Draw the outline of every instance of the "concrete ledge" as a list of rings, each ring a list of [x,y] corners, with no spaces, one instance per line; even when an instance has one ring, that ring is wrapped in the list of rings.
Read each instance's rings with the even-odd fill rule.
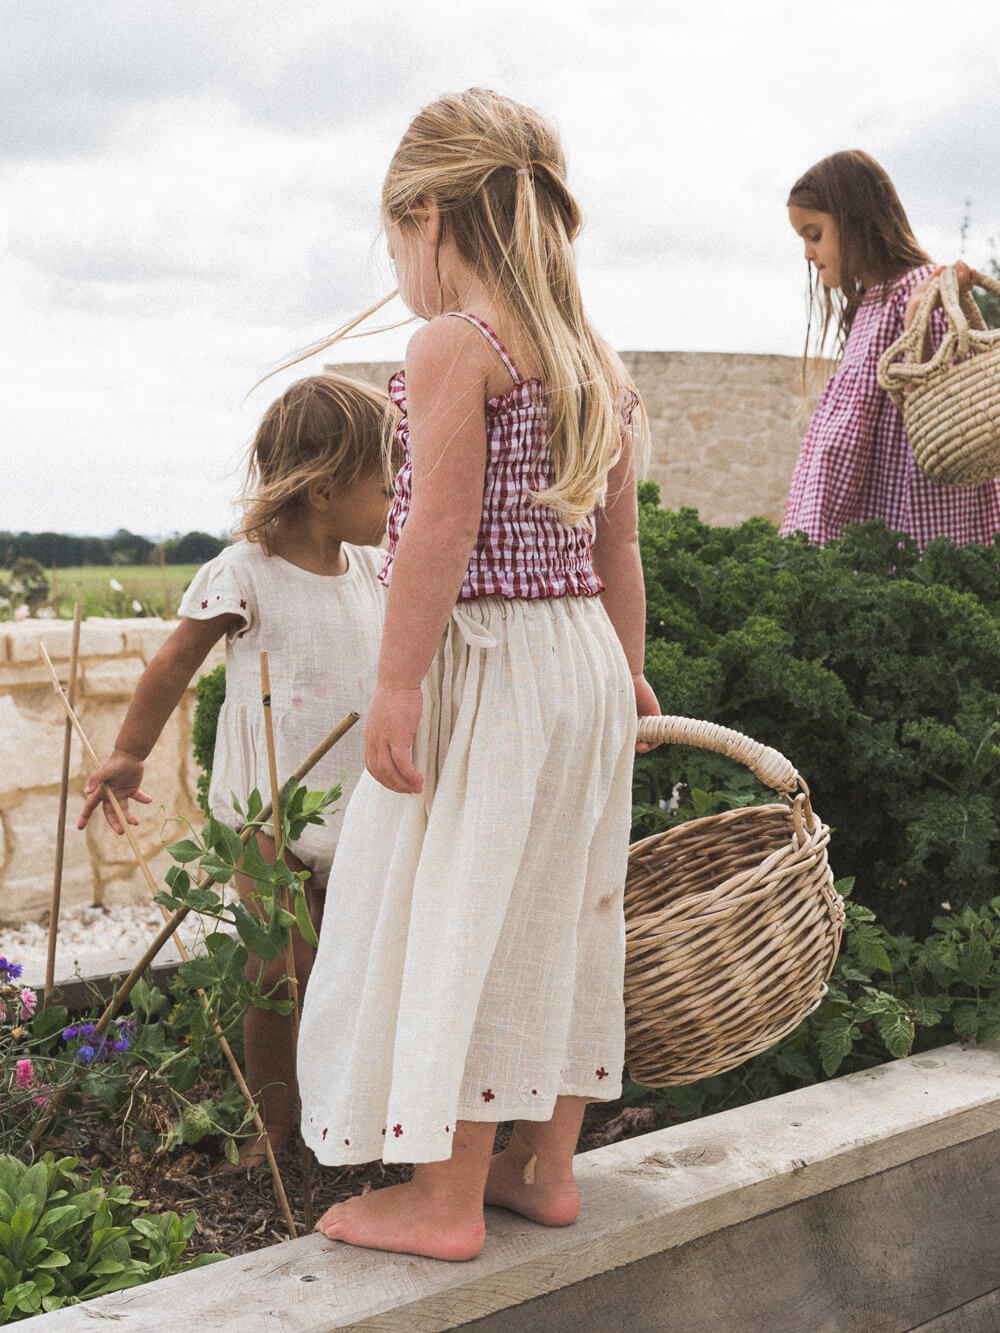
[[[113,992],[113,979],[120,981],[129,975],[143,952],[143,948],[95,953],[84,953],[57,946],[54,973],[54,988],[60,1002],[70,1009],[87,1007],[96,994],[106,1001]],[[154,982],[166,980],[176,972],[181,963],[181,956],[172,938],[164,946],[153,962],[150,969]],[[29,986],[41,994],[44,990],[46,965],[43,961],[26,964],[21,978],[22,984]],[[150,931],[150,941],[156,932]]]
[[[676,1333],[892,1333],[925,1328],[940,1333],[995,1329],[1000,1259],[1000,1042],[977,1047],[948,1047],[585,1154],[577,1160],[584,1209],[578,1222],[566,1230],[548,1230],[491,1209],[486,1249],[476,1261],[460,1265],[337,1247],[315,1235],[35,1319],[36,1328],[91,1330],[102,1320],[124,1330],[274,1330],[302,1333],[344,1329],[404,1333],[467,1328],[492,1333],[667,1330]]]

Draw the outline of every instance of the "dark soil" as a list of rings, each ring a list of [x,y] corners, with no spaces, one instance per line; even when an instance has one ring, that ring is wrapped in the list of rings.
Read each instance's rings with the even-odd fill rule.
[[[150,1200],[155,1212],[197,1212],[198,1222],[184,1257],[215,1251],[235,1257],[291,1238],[267,1166],[247,1172],[228,1164],[219,1139],[205,1140],[205,1147],[187,1147],[150,1157],[133,1146],[126,1161],[121,1161],[121,1141],[111,1125],[86,1147],[64,1145],[80,1158],[80,1169],[121,1172],[126,1183],[133,1185],[136,1197]],[[411,1168],[374,1162],[361,1166],[323,1167],[310,1157],[315,1216],[334,1203],[373,1188],[408,1180]],[[652,1126],[652,1111],[642,1107],[622,1108],[621,1103],[593,1103],[587,1110],[578,1151],[586,1151]],[[278,1165],[298,1233],[306,1234],[301,1164],[297,1148],[290,1148],[278,1155]],[[497,1138],[498,1147],[506,1141],[510,1126],[501,1126]]]

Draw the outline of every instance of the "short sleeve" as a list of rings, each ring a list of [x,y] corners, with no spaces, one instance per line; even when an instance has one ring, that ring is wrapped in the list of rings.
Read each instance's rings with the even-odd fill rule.
[[[178,611],[179,617],[206,620],[220,615],[231,614],[241,617],[245,623],[242,633],[253,626],[255,619],[255,602],[250,581],[232,558],[231,547],[199,569],[183,595]]]

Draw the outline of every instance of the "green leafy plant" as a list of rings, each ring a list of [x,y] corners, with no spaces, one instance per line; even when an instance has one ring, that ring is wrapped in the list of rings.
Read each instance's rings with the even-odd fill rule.
[[[192,743],[194,759],[200,770],[197,781],[197,797],[201,808],[206,816],[210,815],[208,800],[219,714],[226,695],[226,677],[224,664],[220,664],[212,670],[200,676],[195,688],[195,707],[192,726]]]
[[[784,752],[809,782],[814,806],[834,830],[830,855],[838,875],[856,877],[858,897],[892,930],[925,933],[944,900],[957,906],[987,900],[1000,889],[1000,641],[1000,545],[958,547],[945,538],[932,541],[921,557],[910,539],[875,522],[853,527],[822,550],[797,537],[781,538],[772,524],[757,518],[733,528],[708,528],[693,510],[661,511],[655,485],[640,487],[640,539],[647,591],[647,671],[664,711],[704,718],[735,728]],[[636,837],[676,820],[670,801],[690,807],[695,789],[714,794],[717,808],[748,800],[747,772],[731,760],[679,747],[662,747],[635,762]]]
[[[51,1151],[29,1166],[9,1155],[0,1155],[0,1322],[13,1322],[227,1257],[221,1254],[203,1255],[183,1265],[180,1261],[197,1221],[196,1213],[149,1215],[147,1201],[132,1199],[132,1189],[124,1184],[104,1184],[98,1171],[85,1180],[75,1170],[79,1160],[73,1156],[56,1160]]]

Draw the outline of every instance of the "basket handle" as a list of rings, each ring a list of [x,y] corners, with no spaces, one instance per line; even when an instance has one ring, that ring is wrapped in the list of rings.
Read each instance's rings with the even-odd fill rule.
[[[902,411],[904,386],[908,383],[925,378],[951,362],[953,358],[964,359],[969,351],[970,331],[984,332],[987,326],[970,292],[960,296],[956,266],[947,266],[931,280],[911,325],[887,350],[880,359],[877,370],[878,383],[889,394],[898,410]],[[943,306],[948,322],[948,331],[930,361],[920,361],[931,312],[939,302]],[[996,296],[1000,296],[1000,282],[985,274],[977,273],[976,285]]]
[[[775,749],[766,746],[741,733],[707,721],[670,715],[640,717],[638,724],[638,740],[652,743],[684,744],[716,752],[746,765],[762,783],[784,796],[793,796],[802,791],[808,798],[808,788],[790,761]]]

